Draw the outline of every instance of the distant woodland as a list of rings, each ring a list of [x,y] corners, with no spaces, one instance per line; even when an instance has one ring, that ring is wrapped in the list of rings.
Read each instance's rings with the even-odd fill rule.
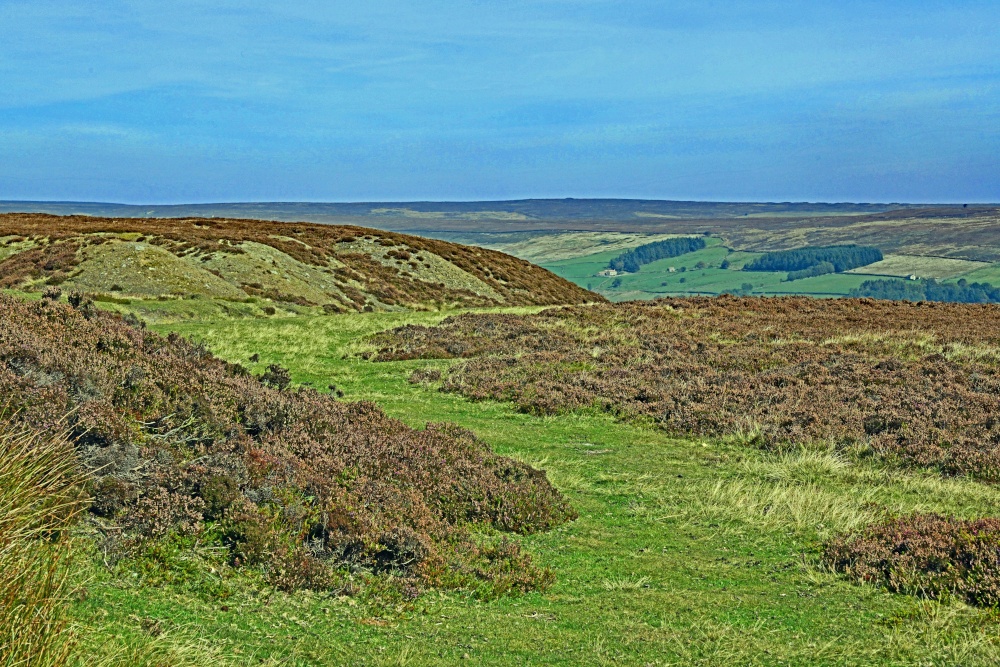
[[[641,266],[662,259],[676,257],[691,252],[705,248],[706,244],[704,238],[698,237],[683,237],[663,240],[639,246],[618,256],[610,261],[609,268],[630,273],[635,273],[639,271]]]
[[[766,253],[745,265],[744,271],[788,271],[790,280],[837,272],[841,272],[867,265],[884,259],[882,253],[877,247],[847,245],[843,246],[811,247]]]
[[[897,279],[879,279],[866,281],[857,289],[851,292],[851,296],[893,300],[927,301],[967,303],[1000,303],[1000,288],[987,283],[968,283],[964,279],[954,283],[941,283],[934,280],[908,281]]]

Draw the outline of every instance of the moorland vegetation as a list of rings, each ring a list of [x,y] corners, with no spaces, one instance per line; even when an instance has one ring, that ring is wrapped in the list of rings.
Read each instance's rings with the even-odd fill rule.
[[[378,350],[365,335],[408,323],[432,326],[448,316],[446,312],[352,314],[324,317],[178,323],[155,328],[196,336],[223,358],[239,362],[259,351],[255,373],[276,362],[289,368],[295,381],[322,386],[332,378],[347,396],[375,399],[387,412],[419,428],[428,420],[457,422],[477,433],[497,451],[543,467],[581,515],[578,520],[520,539],[540,563],[551,566],[557,577],[548,590],[488,602],[430,591],[402,607],[293,596],[265,601],[237,593],[227,604],[253,613],[219,613],[174,587],[142,586],[140,598],[111,582],[93,590],[88,612],[103,604],[116,609],[114,627],[133,628],[139,642],[139,619],[149,616],[180,633],[193,612],[215,641],[305,664],[453,664],[465,658],[493,665],[658,664],[942,664],[995,665],[1000,653],[993,610],[964,604],[961,592],[921,593],[917,584],[903,596],[874,585],[854,585],[825,555],[824,545],[893,518],[931,512],[968,521],[1000,514],[998,486],[840,450],[825,442],[805,442],[774,448],[752,446],[752,432],[721,437],[675,436],[641,419],[622,421],[595,409],[533,416],[506,402],[468,401],[460,394],[437,391],[449,368],[466,363],[460,358],[372,362],[363,357]],[[920,331],[898,333],[918,349],[928,342]],[[944,533],[936,541],[946,553],[951,539]]]
[[[723,437],[742,431],[748,440],[770,449],[808,441],[829,441],[844,449],[859,448],[881,458],[909,465],[933,467],[945,473],[1000,481],[1000,401],[995,370],[1000,358],[1000,310],[990,306],[860,300],[817,301],[801,298],[726,298],[698,298],[543,311],[536,315],[463,315],[446,320],[437,328],[403,328],[378,338],[378,359],[460,358],[469,360],[449,370],[441,388],[476,399],[510,400],[531,413],[544,414],[597,408],[625,419],[647,420],[673,433]]]
[[[404,595],[429,586],[475,589],[487,596],[546,585],[550,575],[503,535],[546,530],[575,516],[541,471],[494,454],[470,432],[448,424],[431,424],[419,432],[389,418],[373,403],[345,403],[309,388],[289,389],[287,371],[274,364],[261,377],[214,357],[203,347],[176,336],[160,336],[74,297],[72,306],[47,298],[29,304],[0,296],[0,390],[14,427],[49,434],[66,433],[88,478],[89,522],[98,532],[103,561],[110,564],[152,552],[173,541],[212,545],[226,553],[229,566],[253,572],[278,589],[352,590],[351,573],[389,574]]]
[[[1000,310],[991,306],[862,300],[740,299],[730,297],[549,310],[526,316],[468,315],[446,319],[439,327],[405,327],[376,337],[377,359],[465,358],[440,379],[415,374],[413,382],[438,381],[442,391],[456,392],[474,400],[509,400],[533,415],[598,410],[622,419],[647,423],[679,435],[728,438],[748,446],[779,452],[818,442],[855,459],[877,459],[887,465],[922,469],[994,483],[1000,481],[1000,396],[996,373],[1000,358]],[[1000,599],[1000,535],[994,519],[976,522],[916,515],[897,518],[832,542],[825,553],[830,566],[861,580],[878,582],[896,591],[934,596],[956,595],[972,603],[992,606]]]
[[[0,215],[0,288],[39,292],[50,286],[79,291],[105,302],[151,309],[164,307],[157,302],[216,299],[226,314],[274,314],[275,307],[291,312],[338,312],[408,308],[581,303],[600,298],[528,262],[495,251],[358,227],[216,219],[113,219],[16,213]]]
[[[455,422],[475,432],[494,451],[543,468],[580,515],[578,520],[516,538],[538,566],[551,567],[556,579],[544,590],[490,599],[488,582],[456,590],[429,587],[392,573],[341,572],[337,586],[327,591],[282,592],[263,566],[235,565],[228,547],[211,540],[211,532],[150,542],[146,552],[117,560],[100,528],[115,529],[93,514],[74,529],[88,539],[73,569],[86,579],[61,598],[81,642],[81,664],[174,665],[337,665],[454,664],[466,658],[486,664],[813,664],[995,664],[1000,653],[993,611],[961,604],[962,591],[920,586],[919,578],[910,578],[912,597],[849,583],[830,570],[852,573],[826,557],[821,545],[858,535],[889,517],[931,512],[968,521],[1000,514],[1000,491],[966,477],[949,477],[816,443],[755,447],[752,428],[724,437],[676,437],[640,418],[624,422],[603,411],[588,410],[538,416],[516,411],[516,406],[436,391],[435,371],[445,378],[463,359],[419,359],[372,363],[357,354],[379,351],[362,337],[404,323],[435,325],[447,312],[390,312],[268,319],[244,318],[150,326],[158,331],[195,336],[229,363],[247,363],[255,375],[290,391],[301,385],[323,387],[332,382],[352,400],[368,399],[419,430],[428,422]],[[920,330],[898,332],[903,348],[938,351]],[[504,534],[482,523],[468,526],[476,544],[499,544]],[[950,531],[933,538],[943,554],[970,552]],[[865,554],[878,554],[860,542],[847,564],[865,565]],[[965,570],[971,588],[980,568]],[[415,372],[430,382],[407,383]],[[940,565],[943,560],[921,559],[912,562]]]
[[[931,514],[918,513],[910,516],[895,517],[833,540],[825,548],[824,559],[833,568],[863,582],[883,585],[891,591],[931,597],[955,597],[969,604],[990,608],[1000,606],[1000,519],[990,517],[969,520]]]
[[[0,616],[34,620],[16,626],[23,646],[46,640],[52,665],[69,658],[65,629],[74,622],[97,630],[78,635],[88,649],[105,656],[114,646],[187,648],[194,627],[206,640],[198,660],[118,658],[118,664],[448,664],[470,656],[501,664],[810,662],[909,664],[994,664],[999,653],[991,614],[1000,599],[1000,528],[987,515],[1000,515],[1000,434],[997,423],[998,311],[991,306],[784,299],[699,299],[453,315],[422,299],[391,304],[370,295],[349,314],[257,295],[307,317],[231,319],[150,326],[97,309],[134,306],[150,296],[85,289],[102,248],[151,244],[187,266],[210,266],[237,287],[241,257],[278,274],[307,263],[261,240],[241,241],[243,253],[162,250],[147,233],[110,231],[107,241],[77,250],[66,270],[35,265],[15,287],[46,293],[32,304],[0,298],[0,390],[12,400],[3,459],[0,475],[37,479],[38,461],[58,474],[40,482],[29,501],[0,521],[6,570],[39,593],[32,599],[15,591],[0,602]],[[732,260],[736,278],[746,257],[723,247],[692,252],[685,277]],[[54,245],[40,235],[6,238],[0,259]],[[407,262],[363,232],[352,247],[382,262]],[[92,579],[66,593],[70,572],[80,568]],[[832,572],[906,596],[850,585]],[[412,323],[362,341],[364,333]],[[522,303],[557,303],[555,293]],[[325,261],[338,267],[339,243]]]

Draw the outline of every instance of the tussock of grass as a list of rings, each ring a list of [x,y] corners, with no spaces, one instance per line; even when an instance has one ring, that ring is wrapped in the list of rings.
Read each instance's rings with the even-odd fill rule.
[[[722,480],[692,496],[688,511],[691,518],[713,519],[751,525],[766,529],[782,529],[823,534],[856,528],[868,524],[878,515],[870,508],[877,496],[877,490],[871,489],[851,496],[829,491],[814,483],[796,483],[790,485],[740,480]]]
[[[644,576],[637,578],[617,578],[607,579],[602,582],[603,588],[608,591],[621,591],[638,590],[644,588],[649,587],[650,577]]]
[[[46,437],[15,428],[8,422],[0,422],[0,665],[24,667],[49,667],[67,664],[73,644],[64,612],[72,550],[69,540],[64,537],[63,531],[83,508],[84,502],[72,448],[62,437]]]
[[[746,464],[748,472],[758,474],[768,481],[788,485],[814,485],[841,479],[853,473],[853,468],[845,456],[834,450],[818,451],[803,448],[797,451],[781,453],[776,456]]]
[[[210,638],[197,638],[197,627],[162,633],[148,622],[141,636],[128,639],[118,636],[76,656],[70,664],[74,667],[226,667],[251,664],[275,667],[280,663],[276,660],[256,657],[252,652],[248,654],[241,651],[237,655],[228,647],[223,647]],[[77,628],[79,633],[85,628]]]

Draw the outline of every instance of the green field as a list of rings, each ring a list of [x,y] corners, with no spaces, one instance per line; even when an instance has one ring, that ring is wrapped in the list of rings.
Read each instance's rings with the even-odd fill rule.
[[[806,295],[820,297],[846,296],[865,281],[887,277],[872,269],[871,273],[863,268],[850,272],[813,277],[789,282],[786,272],[746,272],[741,270],[744,264],[761,253],[734,252],[722,244],[721,240],[713,237],[706,240],[709,245],[705,249],[668,259],[659,260],[643,266],[639,272],[615,277],[598,277],[596,273],[608,267],[608,262],[620,254],[621,250],[609,251],[543,263],[543,267],[579,285],[600,293],[614,301],[652,298],[677,295],[714,295],[742,290],[746,283],[752,286],[750,293],[756,295]],[[916,257],[890,256],[884,263],[894,275],[908,275],[915,272],[924,277],[937,277],[953,281],[961,279],[1000,284],[1000,265],[930,257]],[[727,269],[720,268],[724,259],[730,263]],[[700,262],[704,268],[696,268]]]
[[[540,418],[519,413],[506,404],[470,401],[406,381],[413,369],[451,363],[419,361],[372,363],[355,356],[367,334],[405,323],[436,323],[445,314],[375,313],[308,318],[216,321],[156,327],[199,338],[222,357],[260,369],[275,361],[290,368],[296,381],[322,388],[335,383],[350,400],[375,400],[390,414],[418,427],[429,421],[450,420],[472,429],[499,451],[544,468],[581,514],[579,519],[548,533],[522,538],[536,558],[554,570],[557,582],[547,591],[486,602],[458,592],[428,592],[411,602],[385,601],[375,592],[354,599],[315,593],[282,594],[210,564],[210,555],[160,554],[175,570],[170,577],[157,576],[157,563],[127,564],[110,573],[96,552],[85,591],[72,607],[78,630],[94,658],[113,656],[118,664],[183,665],[429,665],[433,664],[534,665],[755,665],[826,664],[849,665],[991,665],[1000,660],[996,613],[953,602],[930,602],[849,583],[817,566],[821,540],[892,511],[938,511],[972,517],[1000,513],[1000,489],[973,482],[899,471],[844,459],[820,447],[782,455],[764,453],[738,442],[671,438],[659,431],[617,423],[605,414],[589,413]]]
[[[816,296],[843,296],[871,277],[849,274],[833,274],[786,282],[787,272],[747,272],[739,270],[748,261],[760,254],[748,253],[733,253],[717,239],[707,239],[709,247],[677,257],[659,260],[643,266],[638,273],[612,277],[596,277],[619,252],[605,252],[542,265],[561,277],[598,292],[613,300],[644,299],[670,295],[716,294],[739,291],[747,282],[752,285],[752,294],[770,295],[787,294],[804,294]],[[730,266],[726,269],[720,268],[721,262],[728,259]]]
[[[849,273],[864,274],[876,276],[887,276],[906,277],[913,275],[923,278],[943,279],[961,276],[972,273],[978,270],[994,268],[991,264],[984,262],[975,262],[966,260],[941,257],[930,257],[906,255],[887,255],[883,260],[849,271]]]
[[[953,278],[948,282],[953,282],[963,278],[970,282],[984,282],[996,285],[1000,285],[1000,263],[996,263],[985,267]]]

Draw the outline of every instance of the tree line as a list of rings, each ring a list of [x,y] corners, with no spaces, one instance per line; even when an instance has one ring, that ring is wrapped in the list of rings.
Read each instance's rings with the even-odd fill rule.
[[[698,237],[683,237],[659,241],[639,246],[623,253],[609,262],[609,268],[630,273],[635,273],[639,271],[641,266],[660,259],[675,257],[705,248],[706,244],[704,238]]]
[[[807,247],[784,251],[768,252],[747,263],[742,270],[751,271],[778,271],[799,272],[812,270],[819,266],[821,272],[810,274],[815,275],[832,272],[841,272],[873,263],[883,259],[882,253],[877,247],[849,245],[842,246]],[[824,264],[832,265],[832,271],[828,270]],[[789,280],[795,280],[790,273]],[[805,274],[798,277],[810,277]]]
[[[821,262],[808,268],[796,271],[790,271],[787,275],[786,280],[789,281],[818,276],[836,272],[836,266],[829,262]]]
[[[898,279],[867,280],[858,288],[851,291],[850,296],[895,300],[952,302],[961,303],[1000,303],[1000,288],[987,283],[969,283],[963,279],[955,283],[941,283],[934,280],[909,281]]]

